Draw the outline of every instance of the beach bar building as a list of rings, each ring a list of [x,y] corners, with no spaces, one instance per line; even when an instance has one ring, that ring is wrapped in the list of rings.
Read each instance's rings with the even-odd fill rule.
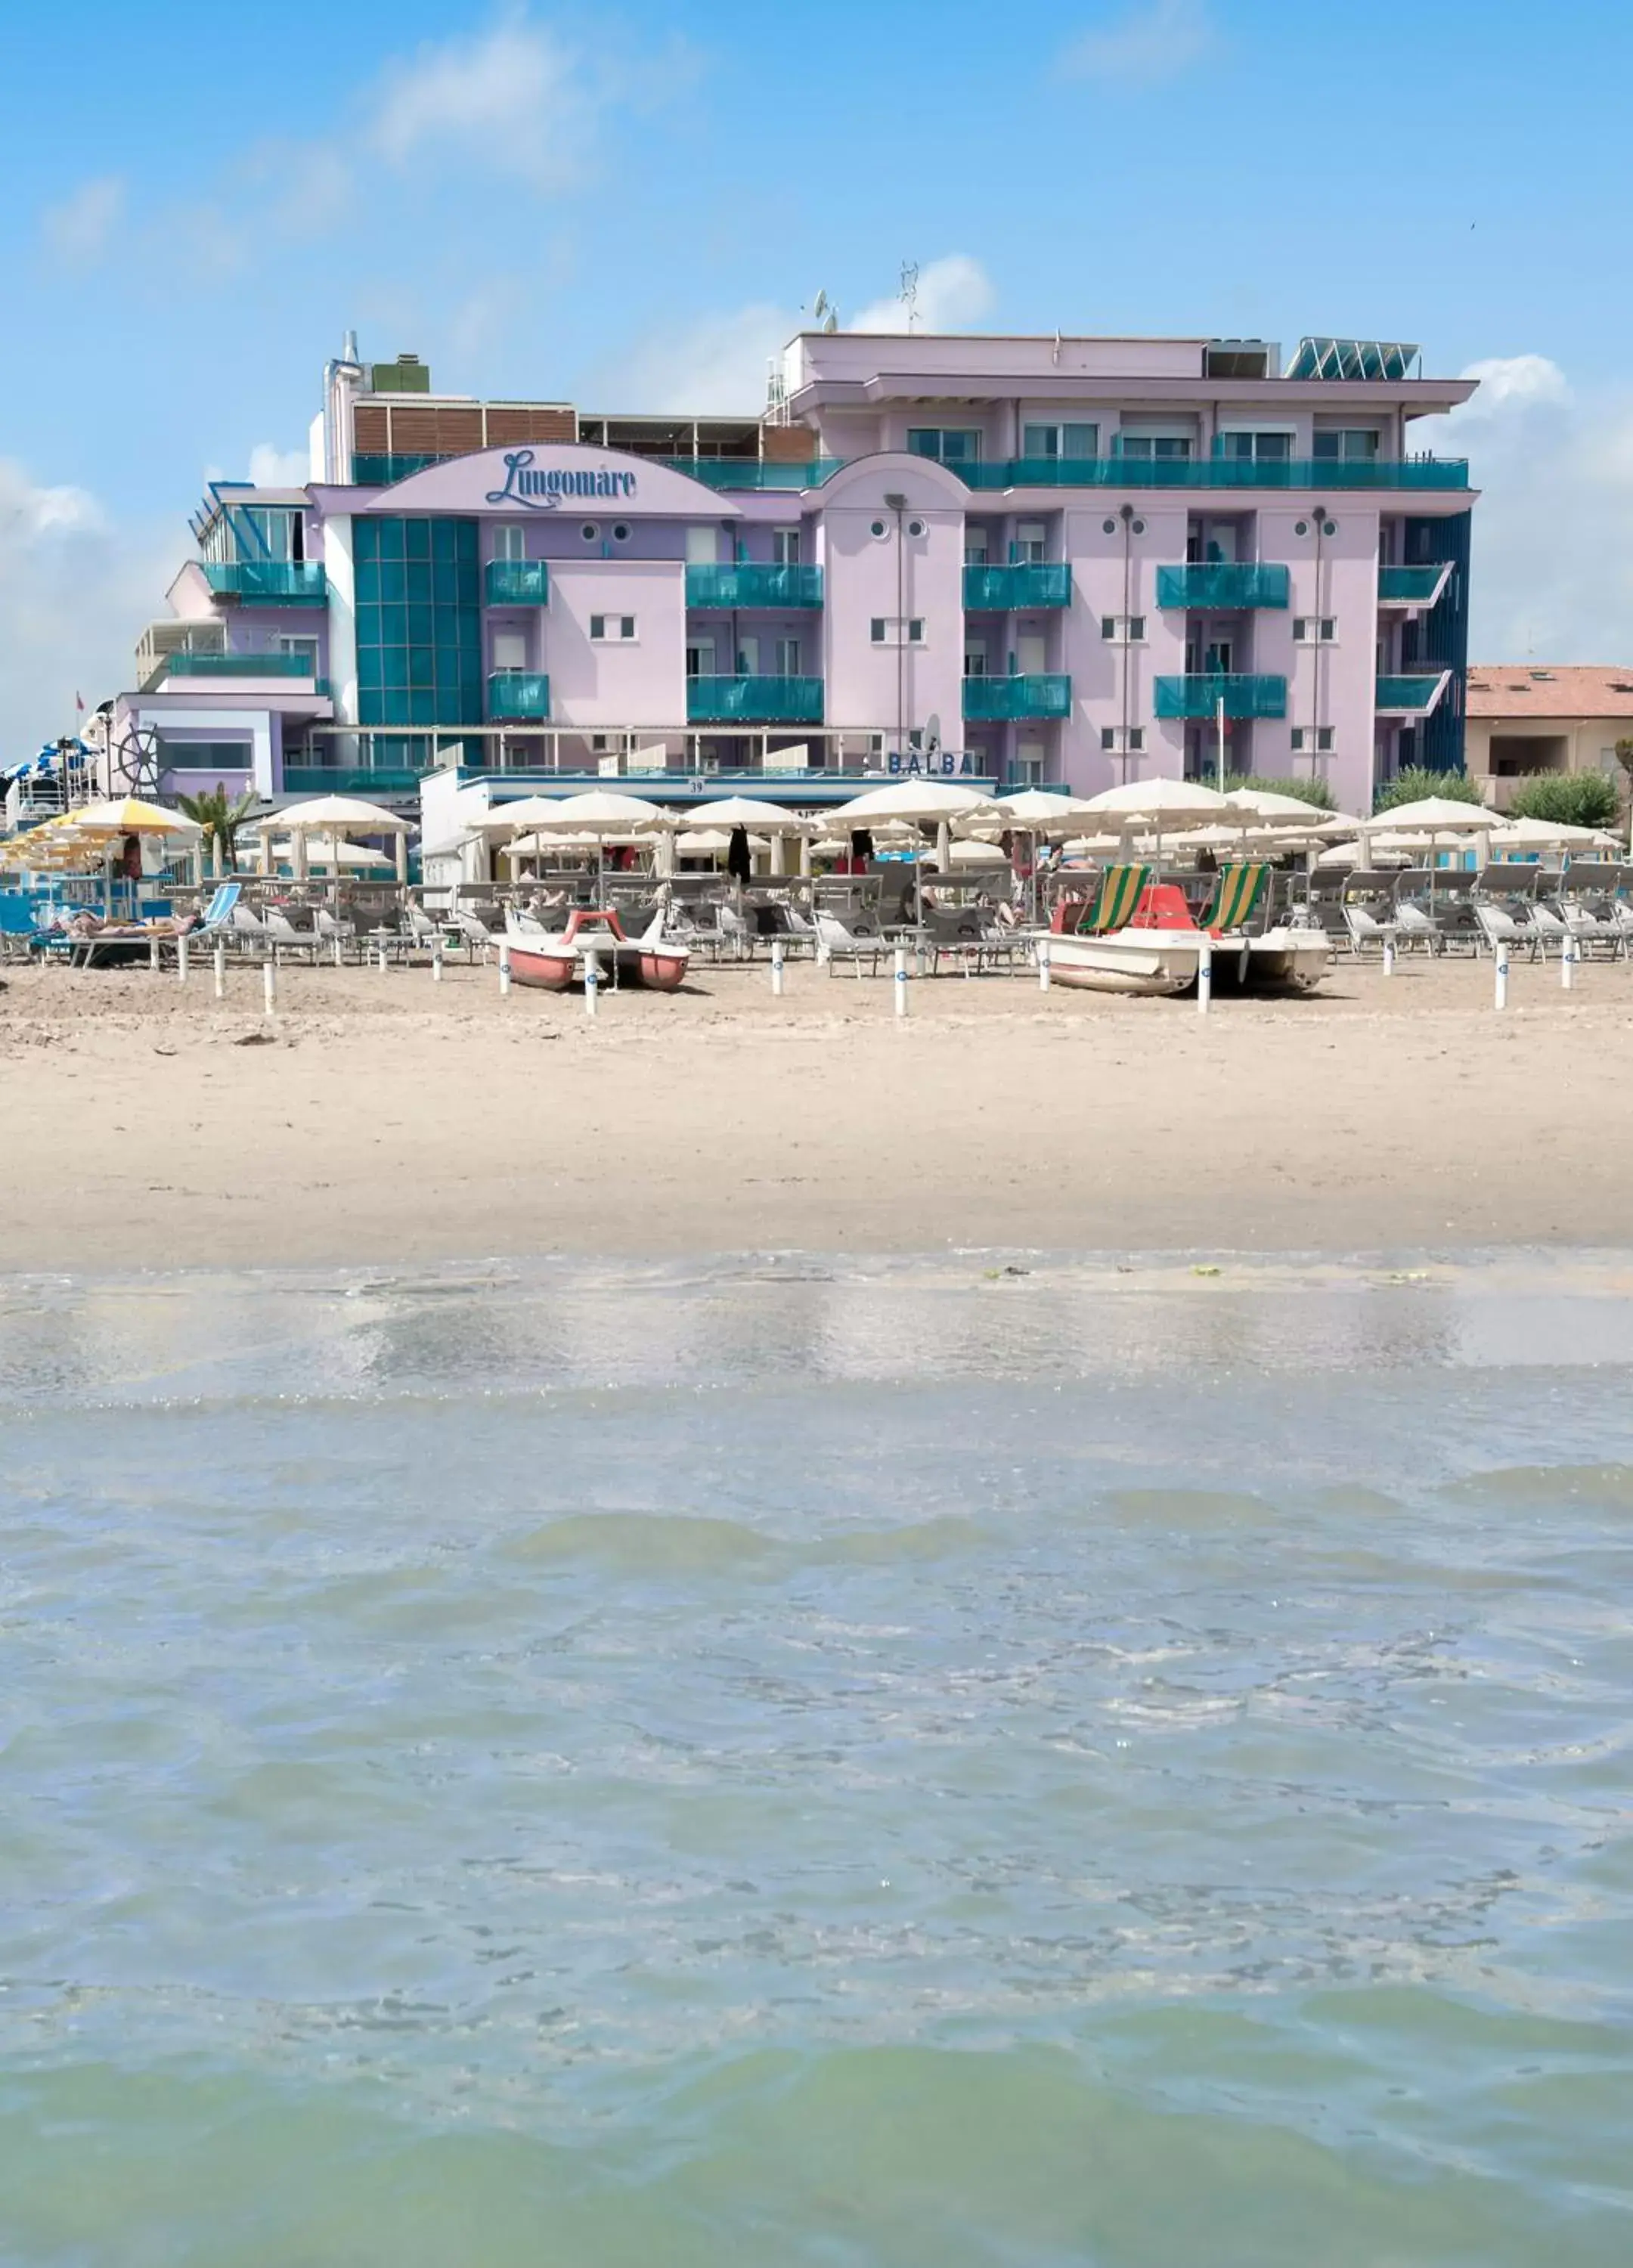
[[[1413,423],[1466,401],[1470,381],[1426,378],[1411,344],[1307,337],[1288,356],[1263,341],[847,333],[799,334],[770,371],[766,404],[739,417],[629,415],[438,394],[414,356],[366,365],[352,342],[327,369],[304,486],[211,483],[163,617],[149,625],[107,732],[110,790],[251,784],[273,801],[333,791],[413,801],[427,772],[523,787],[616,773],[670,800],[719,792],[723,776],[753,775],[756,792],[819,806],[901,770],[1091,792],[1127,780],[1231,771],[1326,778],[1343,806],[1366,808],[1374,782],[1410,763],[1452,770],[1463,762],[1470,512],[1467,465],[1414,450]]]

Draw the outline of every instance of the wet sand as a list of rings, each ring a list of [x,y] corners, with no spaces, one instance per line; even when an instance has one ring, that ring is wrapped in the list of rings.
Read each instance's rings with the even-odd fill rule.
[[[968,1248],[1387,1253],[1444,1246],[1633,1243],[1633,1175],[1622,1161],[1621,1102],[1633,1074],[1633,967],[1590,964],[1566,997],[1556,968],[1515,967],[1507,1014],[1493,1012],[1490,965],[1404,963],[1394,977],[1339,963],[1320,995],[1278,1003],[1221,997],[1205,1020],[1190,1003],[1039,992],[1034,977],[916,982],[908,1021],[894,1020],[890,983],[792,967],[779,1001],[764,967],[703,968],[683,995],[607,994],[593,1025],[578,1000],[519,990],[502,1002],[494,969],[283,970],[276,1020],[263,1021],[260,970],[235,967],[221,1004],[209,977],[6,967],[0,974],[0,1130],[11,1166],[4,1263],[21,1270],[408,1262],[541,1254],[790,1248],[886,1253]]]

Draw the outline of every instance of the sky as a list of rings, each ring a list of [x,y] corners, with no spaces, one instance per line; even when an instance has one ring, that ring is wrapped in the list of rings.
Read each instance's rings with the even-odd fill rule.
[[[894,325],[901,263],[919,265],[919,328],[1270,337],[1334,333],[1419,342],[1428,371],[1482,377],[1475,401],[1420,442],[1471,458],[1477,484],[1473,642],[1478,659],[1633,662],[1633,307],[1626,291],[1626,87],[1633,70],[1633,11],[1605,0],[1556,0],[1544,22],[1521,0],[1376,0],[1365,9],[1261,0],[1063,0],[1001,8],[960,0],[806,0],[800,7],[442,0],[283,0],[273,8],[199,11],[140,0],[13,0],[0,28],[0,760],[72,725],[76,692],[92,703],[130,681],[132,646],[191,546],[185,523],[210,475],[287,477],[303,462],[324,362],[355,327],[366,358],[418,351],[441,389],[617,409],[758,409],[769,357],[826,291],[846,327]]]

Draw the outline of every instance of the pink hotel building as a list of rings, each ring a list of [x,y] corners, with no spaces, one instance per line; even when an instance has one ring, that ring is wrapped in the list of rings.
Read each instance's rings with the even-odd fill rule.
[[[786,799],[820,804],[900,769],[1091,792],[1130,777],[1214,772],[1222,724],[1228,770],[1326,777],[1343,807],[1365,808],[1374,784],[1408,763],[1462,764],[1471,494],[1466,463],[1413,453],[1411,422],[1466,401],[1470,382],[1423,378],[1412,345],[1308,337],[1287,360],[1265,342],[825,333],[797,335],[772,375],[765,412],[735,418],[597,414],[555,402],[485,401],[435,394],[419,361],[330,364],[305,486],[278,490],[216,482],[193,526],[199,543],[137,651],[137,684],[113,704],[112,772],[163,786],[246,781],[276,800],[337,786],[408,799],[431,770],[506,785],[619,771],[676,800],[742,771]]]

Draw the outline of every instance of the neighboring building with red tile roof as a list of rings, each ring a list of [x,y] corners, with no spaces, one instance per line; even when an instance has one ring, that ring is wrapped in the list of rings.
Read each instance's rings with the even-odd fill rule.
[[[1633,666],[1527,664],[1469,665],[1465,762],[1470,777],[1490,783],[1487,796],[1498,809],[1504,807],[1519,779],[1534,774],[1601,771],[1621,779],[1615,743],[1633,737]]]

